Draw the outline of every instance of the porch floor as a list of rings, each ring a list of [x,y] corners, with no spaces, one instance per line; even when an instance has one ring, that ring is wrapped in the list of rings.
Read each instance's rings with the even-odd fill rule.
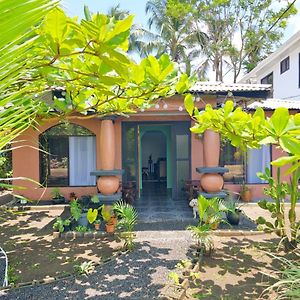
[[[134,205],[138,212],[140,222],[145,222],[174,221],[189,221],[193,220],[192,208],[189,207],[187,199],[172,199],[171,191],[166,188],[166,183],[162,182],[143,182],[143,187],[141,197],[135,201]]]

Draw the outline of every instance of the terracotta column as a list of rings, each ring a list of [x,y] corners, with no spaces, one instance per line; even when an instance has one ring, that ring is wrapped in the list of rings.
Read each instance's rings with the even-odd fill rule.
[[[106,171],[110,171],[114,170],[115,164],[115,132],[113,120],[109,119],[106,119],[101,122],[100,151],[99,152],[100,157],[101,169]],[[119,185],[119,178],[116,176],[106,175],[108,176],[102,176],[98,178],[97,182],[97,186],[101,194],[106,195],[111,195],[117,192]]]
[[[220,192],[223,186],[224,182],[223,176],[217,173],[213,170],[208,170],[218,167],[219,163],[220,151],[220,137],[219,133],[217,133],[211,130],[205,130],[203,138],[203,146],[205,167],[207,168],[209,173],[204,173],[201,178],[201,185],[204,191],[211,193],[216,193]]]

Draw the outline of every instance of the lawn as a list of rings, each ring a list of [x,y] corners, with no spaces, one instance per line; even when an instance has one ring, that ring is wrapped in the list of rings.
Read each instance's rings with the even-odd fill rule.
[[[67,274],[74,273],[74,266],[79,265],[84,262],[92,261],[94,263],[98,263],[110,257],[121,248],[122,244],[113,237],[98,238],[94,239],[90,238],[78,238],[73,240],[59,239],[54,239],[52,236],[53,229],[52,228],[55,218],[63,213],[62,209],[51,210],[47,209],[35,211],[11,211],[0,208],[0,237],[1,245],[8,255],[9,265],[9,283],[15,283],[26,282],[34,280],[39,280],[51,277],[61,276]]]

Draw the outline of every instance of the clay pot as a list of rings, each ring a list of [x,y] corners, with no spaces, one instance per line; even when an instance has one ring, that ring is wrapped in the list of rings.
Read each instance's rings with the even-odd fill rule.
[[[115,225],[112,223],[107,223],[106,225],[105,223],[106,228],[106,232],[109,233],[113,233],[115,230]]]
[[[115,156],[115,134],[114,125],[112,120],[103,120],[101,123],[100,145],[100,159],[101,169],[106,170],[113,170],[114,168]]]
[[[220,147],[220,137],[219,133],[217,133],[211,130],[206,130],[203,135],[203,149],[205,166],[208,167],[216,167],[219,165]]]
[[[202,175],[200,182],[202,189],[208,193],[215,193],[220,192],[224,184],[224,182],[223,177],[219,174],[210,174],[206,173]]]
[[[111,223],[113,223],[116,227],[117,223],[117,217],[113,216],[112,218],[111,216]]]
[[[99,191],[104,195],[111,195],[116,193],[119,187],[119,178],[115,176],[106,176],[104,177],[99,177],[97,181],[97,186]]]
[[[244,191],[240,193],[241,197],[241,199],[245,202],[249,202],[253,199],[252,198],[251,190],[248,190]]]
[[[94,224],[96,232],[97,231],[101,230],[100,229],[100,224]]]

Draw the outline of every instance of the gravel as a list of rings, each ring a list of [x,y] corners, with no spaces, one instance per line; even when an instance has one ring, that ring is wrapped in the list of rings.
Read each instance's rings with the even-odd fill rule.
[[[174,269],[175,265],[181,260],[186,258],[191,242],[190,234],[185,231],[137,231],[136,246],[135,250],[97,268],[95,272],[87,277],[82,276],[77,279],[72,278],[45,285],[36,286],[10,290],[6,292],[0,290],[0,298],[3,299],[72,299],[99,299],[103,300],[126,299],[160,299],[160,292],[167,281],[167,275],[170,270]]]

